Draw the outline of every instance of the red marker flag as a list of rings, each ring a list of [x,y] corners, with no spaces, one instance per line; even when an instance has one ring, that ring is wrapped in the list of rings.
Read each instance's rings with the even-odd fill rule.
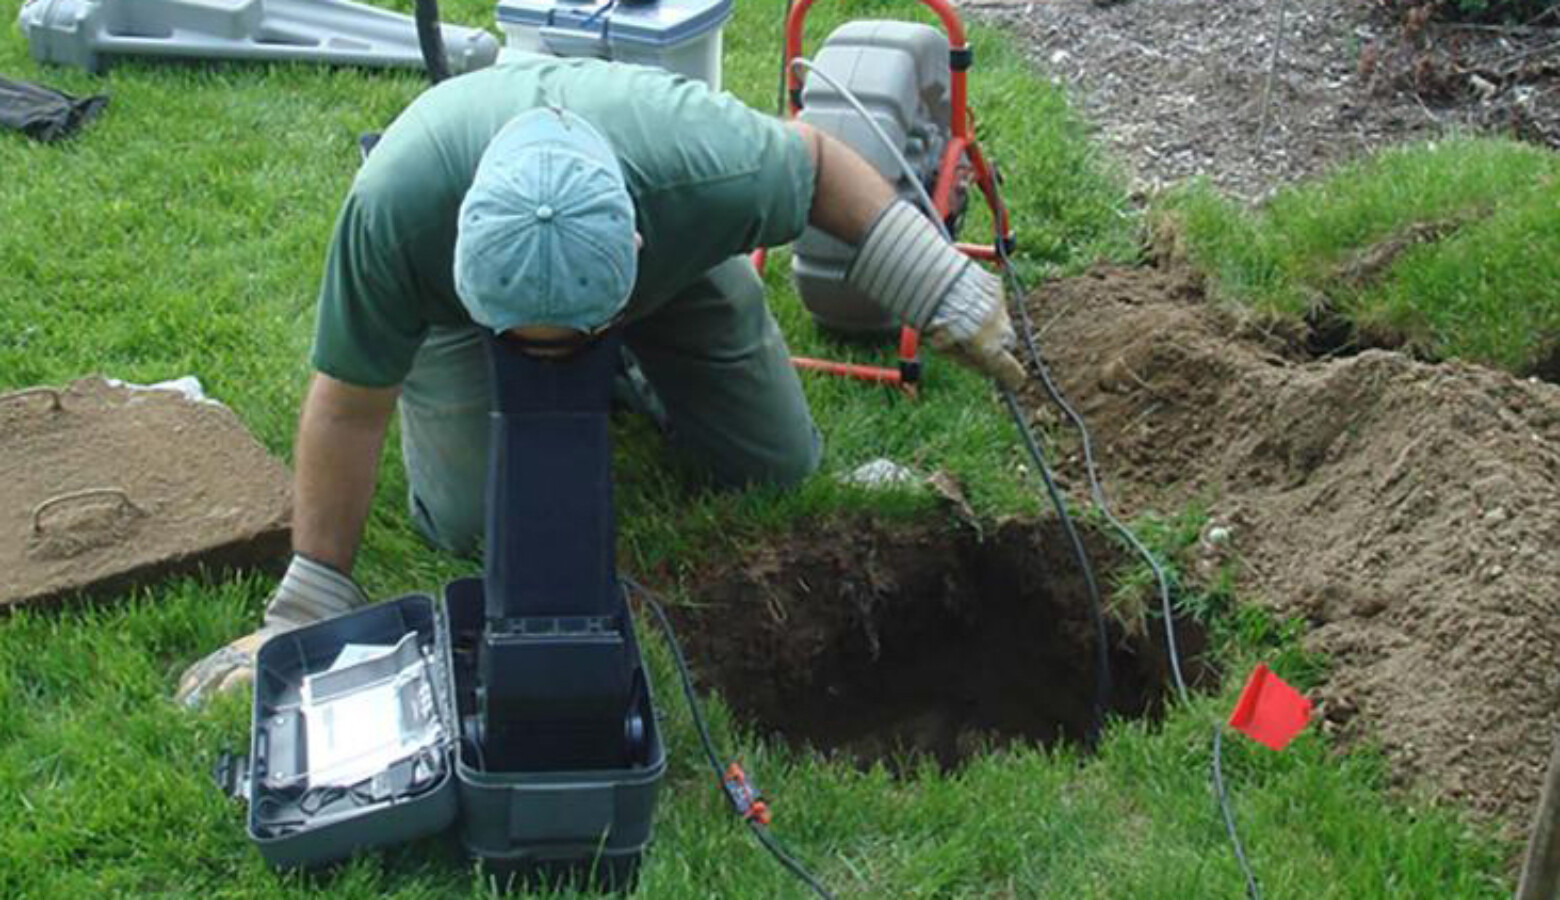
[[[1284,749],[1307,725],[1312,711],[1312,702],[1282,680],[1263,663],[1259,663],[1248,680],[1229,722],[1230,726],[1276,751]]]

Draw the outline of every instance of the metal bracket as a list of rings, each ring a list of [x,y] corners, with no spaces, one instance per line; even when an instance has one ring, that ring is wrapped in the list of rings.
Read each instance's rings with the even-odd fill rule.
[[[213,766],[212,775],[220,790],[234,799],[247,800],[249,796],[250,780],[250,761],[248,757],[237,755],[229,750],[223,750]]]

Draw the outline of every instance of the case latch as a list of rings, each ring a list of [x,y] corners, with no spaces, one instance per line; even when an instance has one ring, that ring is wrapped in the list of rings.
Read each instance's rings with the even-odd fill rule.
[[[249,796],[250,778],[250,761],[248,756],[239,756],[228,750],[224,750],[219,756],[214,765],[212,775],[220,790],[234,799],[247,800]]]

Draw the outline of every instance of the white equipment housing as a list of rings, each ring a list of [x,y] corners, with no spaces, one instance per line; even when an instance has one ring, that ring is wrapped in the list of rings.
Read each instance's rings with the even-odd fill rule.
[[[929,194],[935,185],[939,164],[951,133],[951,99],[948,37],[941,31],[928,25],[888,20],[866,20],[847,23],[828,37],[812,64],[857,98],[880,128],[895,143]],[[794,245],[793,274],[801,299],[821,328],[844,335],[881,338],[897,334],[899,326],[873,302],[846,284],[844,275],[856,249],[817,229],[810,227]],[[810,72],[804,82],[799,119],[844,142],[875,167],[905,198],[914,200],[915,190],[890,150],[842,95],[822,77]]]

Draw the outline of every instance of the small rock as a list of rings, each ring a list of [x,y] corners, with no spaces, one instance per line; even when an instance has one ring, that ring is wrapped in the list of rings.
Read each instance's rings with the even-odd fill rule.
[[[1493,524],[1497,524],[1507,520],[1508,515],[1504,508],[1496,507],[1486,512],[1483,517],[1486,522]]]
[[[885,458],[878,458],[860,466],[840,479],[846,483],[875,488],[881,488],[914,484],[919,480],[912,470]]]
[[[1229,544],[1231,537],[1231,532],[1229,528],[1222,526],[1215,526],[1208,529],[1206,537],[1207,542],[1213,546],[1223,546]]]
[[[1372,618],[1385,611],[1388,605],[1386,598],[1380,595],[1371,595],[1360,600],[1356,603],[1354,613],[1362,618]]]

